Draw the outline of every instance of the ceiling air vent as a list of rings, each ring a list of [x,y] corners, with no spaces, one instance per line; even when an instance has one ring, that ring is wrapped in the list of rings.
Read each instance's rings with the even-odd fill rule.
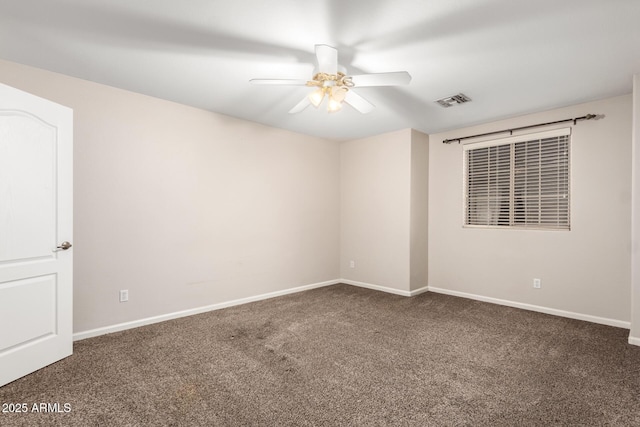
[[[469,97],[461,93],[447,97],[434,101],[443,107],[446,108],[472,101]]]

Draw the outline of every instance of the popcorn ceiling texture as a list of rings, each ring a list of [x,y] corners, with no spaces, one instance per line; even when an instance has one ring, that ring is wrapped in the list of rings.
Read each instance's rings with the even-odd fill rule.
[[[0,413],[0,426],[63,426],[114,425],[123,426],[344,425],[473,426],[590,425],[640,425],[640,348],[627,344],[627,330],[433,293],[408,298],[344,285],[335,285],[75,342],[74,355],[0,388],[0,403],[55,403],[71,405],[71,413]]]

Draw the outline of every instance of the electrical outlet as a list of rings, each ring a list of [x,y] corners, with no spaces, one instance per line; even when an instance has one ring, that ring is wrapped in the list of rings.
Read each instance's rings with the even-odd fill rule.
[[[119,301],[122,302],[127,302],[129,298],[128,290],[120,290],[119,295]]]
[[[351,260],[349,263],[350,268],[355,268],[355,261]]]
[[[535,278],[533,280],[533,287],[537,289],[541,288],[541,279]]]

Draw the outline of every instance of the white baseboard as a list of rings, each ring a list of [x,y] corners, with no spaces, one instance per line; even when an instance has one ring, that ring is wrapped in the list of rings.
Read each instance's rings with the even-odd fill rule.
[[[427,286],[425,286],[423,287],[409,292],[410,295],[408,296],[415,296],[426,292],[429,291],[429,287]]]
[[[486,302],[527,310],[569,318],[600,324],[622,328],[630,329],[630,322],[621,321],[619,320],[577,313],[540,306],[489,297],[429,286],[428,291],[466,298]],[[630,337],[630,344],[632,338]]]
[[[337,282],[359,287],[380,291],[393,294],[409,297],[412,296],[412,292],[388,287],[379,285],[371,284],[363,282],[355,281],[347,279],[339,279]]]
[[[398,295],[409,297],[415,296],[427,292],[429,289],[427,285],[421,288],[410,291],[407,291],[368,283],[364,282],[355,281],[347,279],[339,279],[338,282],[354,286],[375,290]]]
[[[76,341],[129,329],[174,319],[244,304],[308,290],[341,283],[340,279],[331,281],[321,282],[268,293],[219,303],[201,307],[151,317],[94,329],[73,334],[73,340]]]
[[[73,334],[73,340],[76,341],[147,325],[230,307],[290,294],[341,283],[407,297],[415,296],[428,291],[455,296],[543,313],[622,328],[630,329],[630,322],[622,321],[577,313],[489,297],[429,286],[423,287],[412,291],[408,291],[362,282],[345,279],[336,279],[263,294],[190,309],[108,326],[80,332]],[[629,344],[640,346],[640,338],[629,336]]]

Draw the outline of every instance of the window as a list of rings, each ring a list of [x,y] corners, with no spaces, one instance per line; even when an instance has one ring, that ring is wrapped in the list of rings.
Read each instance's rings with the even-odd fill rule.
[[[570,225],[569,174],[570,128],[566,128],[533,134],[504,138],[499,140],[468,144],[463,147],[465,162],[465,226],[503,227],[569,230]]]

